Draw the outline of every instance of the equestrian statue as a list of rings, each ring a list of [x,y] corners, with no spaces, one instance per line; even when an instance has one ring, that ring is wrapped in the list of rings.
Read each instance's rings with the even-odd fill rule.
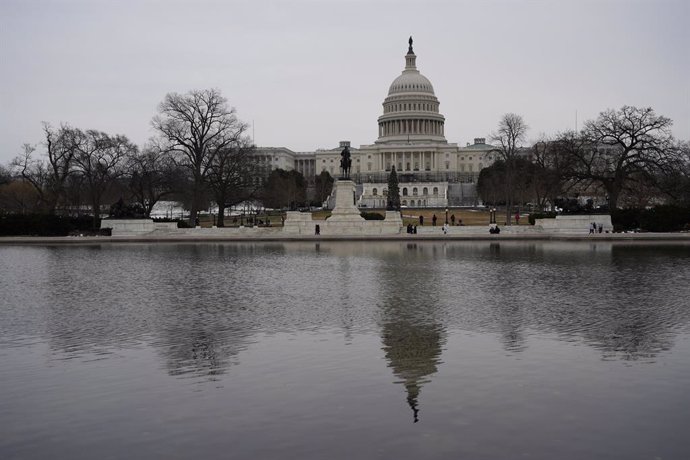
[[[340,163],[341,171],[341,179],[350,179],[351,162],[352,163],[350,151],[348,146],[345,146],[341,153],[341,159]]]

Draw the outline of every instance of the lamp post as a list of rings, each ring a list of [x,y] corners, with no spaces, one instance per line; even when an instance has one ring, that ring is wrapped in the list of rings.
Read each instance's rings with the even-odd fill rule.
[[[495,224],[496,222],[496,208],[491,208],[490,211],[490,224]]]

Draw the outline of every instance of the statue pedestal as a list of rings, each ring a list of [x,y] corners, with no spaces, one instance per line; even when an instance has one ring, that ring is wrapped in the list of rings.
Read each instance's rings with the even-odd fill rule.
[[[327,221],[328,223],[345,222],[349,223],[360,222],[364,222],[364,218],[361,217],[360,212],[356,205],[356,187],[354,182],[350,180],[336,180],[334,184],[335,188],[335,205]]]

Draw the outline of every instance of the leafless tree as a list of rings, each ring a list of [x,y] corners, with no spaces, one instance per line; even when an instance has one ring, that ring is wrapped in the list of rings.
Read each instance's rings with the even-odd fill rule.
[[[125,159],[136,152],[137,147],[133,144],[123,135],[116,135],[112,136],[100,131],[90,130],[85,132],[78,130],[74,140],[76,152],[74,159],[79,173],[83,178],[92,208],[94,223],[94,228],[100,218],[100,210],[103,196],[112,182],[124,173],[122,166]]]
[[[53,214],[62,203],[65,192],[65,184],[68,178],[74,171],[74,165],[75,147],[74,140],[78,130],[63,124],[59,129],[52,128],[50,124],[43,122],[43,128],[45,139],[44,143],[46,159],[39,159],[35,157],[36,147],[29,144],[24,144],[22,154],[14,159],[12,164],[17,172],[29,183],[34,187],[45,210]]]
[[[9,169],[4,166],[0,164],[0,185],[2,185],[10,182],[12,177],[12,176]]]
[[[587,145],[575,152],[577,163],[574,177],[590,180],[601,185],[607,192],[611,209],[617,209],[621,192],[641,177],[648,182],[661,172],[673,170],[678,163],[679,157],[671,131],[672,122],[669,118],[657,115],[652,108],[641,108],[625,106],[618,110],[610,109],[601,113],[597,119],[586,122],[582,134]]]
[[[126,168],[127,172],[127,187],[136,201],[143,207],[146,216],[150,216],[151,211],[157,202],[163,198],[180,190],[180,184],[184,183],[184,174],[168,153],[155,144],[149,144],[141,152],[135,151],[128,156]]]
[[[541,138],[533,147],[533,160],[536,166],[533,179],[534,193],[541,210],[547,202],[549,202],[553,211],[556,199],[566,194],[580,182],[571,174],[574,168],[576,152],[580,151],[584,145],[582,137],[572,130],[556,134],[553,138]]]
[[[514,185],[516,174],[516,159],[518,158],[522,142],[524,142],[528,126],[520,115],[512,113],[507,113],[500,120],[497,131],[493,132],[490,136],[492,143],[496,144],[496,148],[492,150],[506,163],[506,180],[505,187],[506,209],[506,224],[510,225],[515,190]]]
[[[23,214],[36,212],[40,210],[41,203],[39,194],[35,188],[27,181],[21,178],[4,183],[0,180],[0,210],[19,213]]]
[[[242,136],[246,126],[237,131],[238,138],[226,147],[218,151],[212,160],[207,179],[218,208],[218,216],[217,227],[223,227],[226,208],[240,203],[253,197],[257,189],[253,180],[258,166],[254,152],[255,148],[250,139]]]
[[[184,94],[168,93],[158,108],[158,114],[152,119],[152,125],[160,134],[168,151],[173,152],[181,165],[188,169],[192,178],[192,197],[190,213],[190,224],[194,225],[203,195],[207,176],[217,154],[232,145],[238,138],[238,132],[242,133],[246,126],[237,118],[234,108],[229,108],[226,100],[217,89],[207,89],[203,90],[194,90]]]

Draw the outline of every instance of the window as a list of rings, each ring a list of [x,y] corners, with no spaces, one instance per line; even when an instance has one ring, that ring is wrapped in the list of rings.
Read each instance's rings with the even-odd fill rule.
[[[386,196],[387,196],[388,192],[387,189],[383,189],[383,195]]]
[[[370,171],[371,171],[372,167],[372,163],[370,162],[368,163],[367,164],[367,170]]]
[[[406,200],[402,200],[402,203],[401,203],[403,206],[407,206],[407,202]]]
[[[377,188],[373,188],[372,193],[373,196],[377,196]]]
[[[447,161],[445,163],[445,169],[448,170],[450,165],[450,163],[451,162]]]
[[[438,187],[434,187],[433,190],[433,194],[434,196],[438,196]]]
[[[403,188],[403,196],[408,196],[408,190],[405,186],[405,188]]]
[[[412,192],[413,196],[417,196],[418,195],[418,191],[417,187],[414,187],[412,190]]]
[[[423,189],[423,195],[426,196],[428,195],[428,189],[429,188],[425,187]]]
[[[414,200],[410,200],[410,206],[415,206],[415,202]]]

